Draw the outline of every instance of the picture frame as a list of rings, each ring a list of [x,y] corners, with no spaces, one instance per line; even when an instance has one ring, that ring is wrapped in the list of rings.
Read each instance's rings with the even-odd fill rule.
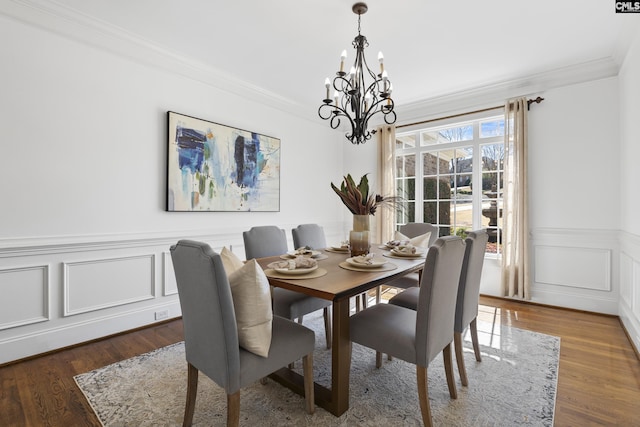
[[[166,210],[172,212],[216,211],[227,212],[251,211],[264,212],[280,212],[280,139],[190,116],[167,111],[168,131],[167,201]]]

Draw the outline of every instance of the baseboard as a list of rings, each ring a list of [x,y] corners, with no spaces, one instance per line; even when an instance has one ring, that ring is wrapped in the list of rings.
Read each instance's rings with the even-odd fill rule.
[[[181,313],[179,302],[155,305],[119,313],[109,316],[94,317],[88,320],[65,325],[56,328],[40,329],[33,333],[13,337],[0,341],[0,366],[28,358],[40,356],[49,352],[60,350],[65,348],[122,333],[130,330],[148,326],[180,317]],[[159,321],[155,320],[155,313],[159,311],[167,311],[168,317]]]
[[[640,361],[640,323],[633,313],[629,311],[628,307],[621,303],[619,308],[620,316],[620,322],[628,338],[634,349],[635,353]]]

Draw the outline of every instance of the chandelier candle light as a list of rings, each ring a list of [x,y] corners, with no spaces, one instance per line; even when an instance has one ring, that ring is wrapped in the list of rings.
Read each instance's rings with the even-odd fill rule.
[[[352,43],[357,52],[355,62],[348,73],[343,70],[347,56],[346,49],[341,53],[340,67],[331,83],[329,78],[325,78],[326,97],[318,110],[319,116],[325,120],[330,120],[331,129],[338,129],[343,117],[349,121],[351,130],[346,132],[345,136],[354,144],[362,144],[369,140],[375,132],[367,129],[369,120],[377,113],[382,113],[385,123],[392,124],[396,122],[396,114],[394,110],[394,102],[391,97],[393,86],[384,67],[384,58],[382,52],[377,55],[380,66],[380,73],[376,74],[369,69],[364,54],[364,49],[369,45],[366,37],[360,34],[360,23],[361,15],[367,12],[368,8],[365,3],[355,3],[352,8],[353,12],[358,15],[358,34]],[[330,97],[331,85],[334,89],[333,98]]]

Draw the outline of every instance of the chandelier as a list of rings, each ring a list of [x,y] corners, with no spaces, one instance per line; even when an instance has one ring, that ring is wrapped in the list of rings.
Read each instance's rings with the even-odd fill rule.
[[[339,128],[342,118],[348,120],[351,129],[346,132],[345,136],[354,144],[362,144],[369,140],[376,131],[368,129],[368,123],[372,116],[382,112],[386,124],[393,124],[396,120],[396,114],[394,110],[394,102],[391,98],[392,85],[384,66],[384,58],[381,51],[378,55],[378,59],[380,66],[380,73],[376,74],[369,69],[364,54],[364,49],[369,45],[366,37],[360,34],[360,27],[361,15],[367,12],[368,8],[366,4],[359,2],[352,6],[353,12],[358,15],[358,34],[352,43],[357,52],[355,62],[348,73],[344,71],[344,64],[346,57],[346,50],[342,51],[339,71],[337,71],[332,84],[329,78],[325,79],[326,97],[318,110],[319,116],[325,120],[330,120],[331,129]],[[330,89],[332,85],[334,90],[333,97],[330,97]]]

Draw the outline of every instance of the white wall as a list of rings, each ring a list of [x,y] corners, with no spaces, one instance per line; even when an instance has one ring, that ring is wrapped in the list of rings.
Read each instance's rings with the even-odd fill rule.
[[[546,99],[540,104],[533,104],[529,113],[529,169],[532,300],[540,303],[612,314],[617,314],[619,293],[619,265],[620,193],[619,186],[620,150],[618,77],[607,77],[576,84],[566,84],[535,92],[531,97],[541,96]],[[449,102],[440,98],[434,106],[424,102],[415,108],[399,111],[399,118],[410,117],[398,125],[438,117],[435,111],[442,111],[446,115],[503,104],[505,99],[512,96],[521,96],[531,89],[517,87],[506,90],[490,91],[470,98],[466,107],[464,97],[453,96]],[[500,288],[500,261],[488,257],[485,262],[481,292],[488,295],[502,296]],[[375,159],[375,144],[365,146],[358,156],[349,149],[345,149],[345,169],[362,171],[363,159]]]
[[[0,363],[155,322],[155,312],[168,311],[169,318],[180,315],[168,250],[180,237],[208,240],[215,249],[227,245],[244,258],[241,232],[255,225],[276,224],[288,230],[302,222],[322,223],[330,239],[338,239],[343,235],[342,208],[328,182],[341,178],[343,137],[314,116],[304,120],[280,107],[280,99],[271,103],[237,95],[244,89],[221,90],[203,81],[193,71],[193,64],[175,64],[169,56],[150,65],[144,58],[150,54],[144,47],[130,47],[126,57],[82,41],[94,36],[86,27],[73,39],[0,14],[0,81],[4,82],[0,102],[0,197],[2,209],[0,233]],[[174,213],[165,211],[168,109],[177,112],[281,138],[281,200],[280,213]]]
[[[636,347],[640,349],[640,200],[637,186],[640,181],[640,169],[637,164],[640,157],[640,130],[638,126],[638,117],[640,117],[640,46],[640,30],[627,55],[621,71],[619,80],[620,92],[621,163],[620,174],[621,202],[621,260],[620,264],[621,292],[619,314]]]
[[[532,277],[532,299],[539,302],[592,311],[615,314],[619,295],[618,264],[618,231],[620,227],[619,185],[620,153],[618,111],[618,79],[614,77],[547,90],[544,94],[545,102],[532,106],[529,116],[529,174]]]

